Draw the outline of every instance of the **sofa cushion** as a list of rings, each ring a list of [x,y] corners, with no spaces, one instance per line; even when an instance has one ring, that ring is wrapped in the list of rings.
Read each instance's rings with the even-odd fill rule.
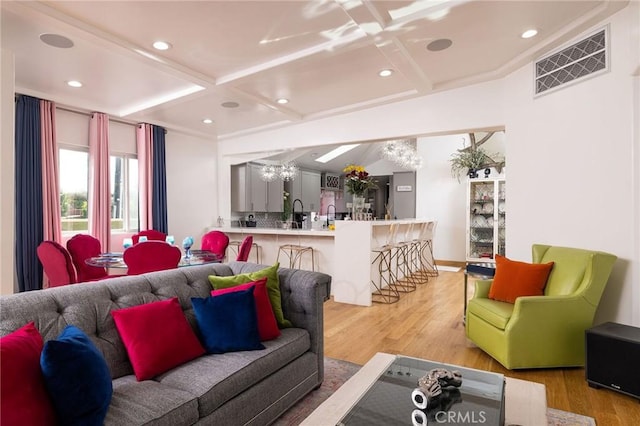
[[[265,348],[260,342],[260,336],[258,330],[255,302],[253,294],[255,287],[251,287],[246,290],[224,294],[217,297],[193,298],[192,302],[203,344],[208,353],[217,354],[228,352],[250,350],[261,350]]]
[[[278,274],[279,262],[269,267],[258,271],[248,273],[222,277],[214,275],[209,275],[209,280],[214,289],[219,289],[231,287],[244,283],[258,280],[267,276],[267,288],[272,308],[278,324],[281,328],[292,327],[292,323],[288,319],[284,318],[284,314],[282,308],[281,294]]]
[[[43,339],[33,323],[32,321],[26,325],[0,339],[0,425],[56,425],[56,419],[54,409],[46,389],[40,366],[40,358],[43,347]]]
[[[110,373],[104,358],[85,333],[75,326],[69,325],[63,331],[57,339],[46,341],[41,356],[41,366],[46,386],[51,397],[59,422],[65,425],[97,425],[103,423],[112,395],[112,383]]]
[[[539,296],[544,294],[544,290],[550,273],[554,263],[536,264],[514,261],[500,255],[495,255],[496,269],[494,278],[489,291],[489,298],[500,301],[514,303],[518,297],[527,296]]]
[[[232,287],[211,291],[212,296],[216,296],[227,293],[245,290],[251,287],[255,287],[254,292],[255,305],[259,332],[261,341],[265,341],[275,339],[281,334],[271,306],[266,286],[267,278],[262,279],[248,283],[242,284]]]
[[[473,314],[501,330],[505,329],[506,325],[511,317],[513,312],[514,304],[506,302],[497,301],[484,298],[475,298],[470,300],[468,306],[468,314]]]
[[[113,397],[105,421],[105,425],[146,425],[163,426],[188,425],[195,424],[198,420],[198,405],[197,398],[189,392],[172,388],[150,380],[139,382],[132,374],[113,380]]]
[[[138,380],[147,380],[176,366],[191,360],[205,353],[204,349],[186,319],[177,298],[170,299],[112,311],[112,315],[128,354],[136,376]]]
[[[297,328],[282,329],[282,335],[274,340],[264,342],[265,350],[261,351],[254,351],[238,352],[203,356],[187,364],[182,365],[157,377],[157,381],[164,385],[189,392],[198,397],[200,417],[205,417],[225,403],[302,355],[309,350],[310,346],[309,334],[306,330]]]

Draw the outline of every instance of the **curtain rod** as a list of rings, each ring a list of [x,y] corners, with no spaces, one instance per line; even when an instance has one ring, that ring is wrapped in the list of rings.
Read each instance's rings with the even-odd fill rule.
[[[64,107],[56,105],[56,108],[61,110],[86,116],[90,117],[93,113],[73,109],[68,107]],[[126,121],[122,119],[115,119],[110,116],[109,117],[109,121],[117,122],[122,124],[131,125],[135,127],[140,125],[140,123],[138,122]],[[166,128],[165,127],[164,132],[166,135],[168,132]]]
[[[93,113],[86,112],[73,109],[56,105],[56,108],[65,111],[85,116],[90,117]],[[120,119],[115,119],[110,116],[109,115],[109,120],[115,122],[123,124],[131,125],[135,126],[139,123],[135,122],[127,121]]]

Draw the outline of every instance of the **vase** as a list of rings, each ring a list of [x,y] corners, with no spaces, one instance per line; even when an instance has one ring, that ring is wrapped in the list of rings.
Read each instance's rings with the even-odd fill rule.
[[[364,220],[363,214],[365,209],[365,197],[359,195],[353,194],[352,207],[352,220]]]

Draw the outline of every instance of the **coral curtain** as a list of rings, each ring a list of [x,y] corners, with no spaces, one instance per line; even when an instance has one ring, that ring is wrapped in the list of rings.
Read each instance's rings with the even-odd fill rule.
[[[91,114],[89,133],[89,222],[89,229],[91,234],[100,241],[103,251],[110,251],[110,229],[111,209],[109,159],[109,119],[106,114],[95,112]]]
[[[168,233],[167,206],[166,179],[166,166],[165,143],[165,137],[166,131],[163,127],[157,126],[152,126],[153,134],[152,140],[153,146],[153,160],[152,174],[153,178],[152,189],[152,217],[153,229],[166,233]]]
[[[36,252],[37,247],[43,240],[43,214],[42,171],[41,127],[40,106],[39,99],[19,94],[16,99],[15,124],[15,263],[19,292],[41,289],[43,281],[43,271]]]
[[[136,133],[138,163],[139,175],[139,230],[153,229],[154,224],[152,214],[153,210],[152,203],[153,162],[153,142],[152,144],[153,132],[151,124],[142,123],[137,126]]]
[[[62,243],[61,232],[61,216],[60,203],[58,151],[56,141],[56,113],[55,103],[40,99],[41,134],[42,166],[43,219],[43,239]]]

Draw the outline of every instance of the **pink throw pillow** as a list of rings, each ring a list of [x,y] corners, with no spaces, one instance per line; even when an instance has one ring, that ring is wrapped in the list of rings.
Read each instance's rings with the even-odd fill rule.
[[[267,282],[267,277],[259,280],[223,289],[215,290],[211,290],[211,295],[215,297],[227,293],[241,291],[254,287],[254,295],[256,311],[258,323],[258,329],[261,341],[273,340],[281,335],[270,301],[266,284]]]
[[[33,323],[31,322],[21,328],[1,338],[0,339],[0,422],[1,426],[26,425],[56,425],[56,416],[53,406],[46,389],[40,365],[40,359],[43,346],[43,339]]]
[[[175,367],[203,355],[205,351],[184,315],[178,299],[174,297],[170,299],[112,311],[112,315],[119,333],[125,346],[138,381],[150,379]]]

